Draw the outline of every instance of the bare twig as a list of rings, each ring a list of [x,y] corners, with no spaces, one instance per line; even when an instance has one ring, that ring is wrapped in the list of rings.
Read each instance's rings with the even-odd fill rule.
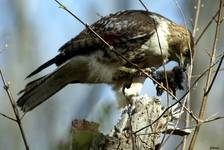
[[[174,106],[182,101],[184,97],[188,94],[190,90],[192,90],[199,80],[207,73],[209,69],[215,66],[218,62],[217,60],[212,66],[207,69],[202,73],[201,74],[193,83],[191,86],[180,99],[168,107],[163,111],[159,117],[150,124],[134,132],[134,134],[135,134],[151,126],[155,123],[165,114],[166,114],[167,111]],[[192,115],[192,112],[189,114]]]
[[[155,19],[153,19],[153,22],[154,28],[156,32],[157,39],[160,51],[161,56],[163,56],[163,53],[161,44],[159,35],[157,30],[156,23]],[[166,86],[166,88],[167,90],[169,85],[168,84],[168,80],[165,64],[165,63],[164,61],[162,65],[163,69],[165,78]],[[147,12],[149,12],[148,8],[146,6],[142,0],[139,0],[139,1],[143,7],[144,7]],[[166,92],[167,102],[167,106],[169,106],[169,93]],[[162,144],[165,138],[166,134],[164,134],[163,139],[162,137],[161,144]],[[168,121],[167,122],[168,124]]]
[[[209,117],[207,117],[212,119],[208,119],[202,120],[200,121],[199,124],[200,125],[206,124],[211,122],[216,121],[223,119],[224,119],[224,116],[220,116],[213,118]],[[161,133],[168,132],[166,130],[162,130],[162,131],[147,133],[142,133],[136,134],[136,136],[145,135],[156,134],[160,134]],[[193,129],[199,125],[197,124],[193,125],[188,127],[180,128],[177,129],[182,130]],[[175,129],[176,128],[172,129],[175,130]],[[170,130],[172,130],[171,128]]]
[[[91,32],[101,41],[106,45],[108,46],[108,48],[122,59],[124,60],[135,68],[139,71],[144,75],[150,79],[157,84],[163,89],[167,92],[168,92],[170,96],[177,100],[177,97],[170,91],[164,86],[152,77],[150,76],[148,72],[138,67],[139,66],[133,63],[125,57],[122,54],[115,50],[113,46],[112,46],[107,42],[98,34],[86,23],[85,24],[82,20],[69,10],[61,3],[57,0],[53,0],[58,4],[59,4],[59,7],[66,11],[76,19],[82,24]]]
[[[128,113],[129,122],[128,120],[130,132],[132,145],[132,150],[136,150],[137,146],[136,148],[136,142],[134,141],[136,141],[134,136],[136,135],[133,135],[132,121],[132,119],[131,110],[132,112],[131,108],[132,109],[130,105],[127,107],[129,108]]]
[[[139,66],[133,63],[117,51],[107,42],[98,34],[87,24],[85,23],[79,18],[69,10],[61,3],[57,0],[53,0],[58,4],[59,4],[60,8],[61,8],[66,11],[75,18],[89,30],[100,40],[106,45],[108,46],[108,48],[122,59],[124,60],[135,68],[139,71],[144,75],[150,79],[158,85],[164,90],[168,93],[169,93],[169,95],[177,101],[178,99],[175,95],[162,84],[158,82],[158,81],[148,74],[148,72],[138,67]],[[191,112],[184,107],[187,111],[189,113],[192,115],[192,112]],[[194,120],[197,118],[193,117]],[[181,102],[180,105],[182,105]]]
[[[159,85],[173,97],[178,101],[172,105],[170,105],[161,115],[161,116],[156,119],[154,123],[162,117],[165,113],[167,111],[172,107],[181,101],[192,88],[196,83],[196,82],[194,82],[195,84],[192,85],[183,97],[178,100],[169,90],[159,83],[154,79],[144,70],[138,67],[138,66],[127,59],[118,52],[110,45],[101,37],[95,32],[92,29],[89,25],[85,23],[70,11],[63,5],[59,2],[56,0],[54,1],[57,2],[60,6],[61,8],[65,10],[78,20],[80,22],[98,38],[105,44],[109,47],[111,51],[112,51],[116,54],[122,59],[124,60],[130,64],[139,71],[148,77],[152,80],[154,81]],[[199,77],[198,80],[204,76],[204,74],[201,74],[203,75]],[[212,68],[216,63],[214,64],[210,67],[208,68]],[[151,126],[153,123],[152,124],[148,126],[148,127]],[[139,130],[134,133],[136,133],[140,130]],[[197,120],[196,116],[195,119],[196,120]],[[146,126],[144,129],[146,128],[147,128]],[[141,131],[142,130],[143,130],[142,128]],[[207,73],[207,70],[206,71]]]
[[[211,52],[212,57],[210,57],[210,61],[208,73],[206,82],[204,94],[202,98],[199,114],[199,119],[202,120],[204,118],[205,110],[208,98],[208,95],[213,84],[215,79],[216,79],[217,74],[220,68],[220,65],[217,69],[216,75],[215,78],[214,77],[211,84],[211,79],[212,69],[210,67],[213,63],[215,61],[215,57],[217,44],[218,39],[220,30],[220,26],[221,14],[223,6],[223,0],[220,0],[219,8],[220,10],[218,14],[218,19],[216,27],[214,40],[212,50],[212,54]],[[198,125],[195,129],[189,146],[189,150],[191,150],[193,149],[197,139],[200,128],[199,122]],[[222,62],[223,58],[223,56],[221,60],[220,62]]]
[[[192,78],[196,78],[201,75],[193,75]],[[224,71],[224,68],[220,68],[219,71],[220,72]],[[213,70],[212,73],[216,73],[217,70]]]
[[[199,16],[201,5],[201,0],[198,0],[197,7],[197,9],[194,23],[193,34],[192,32],[193,37],[195,37],[197,29]]]
[[[188,67],[187,74],[187,88],[189,89],[191,84],[191,79],[193,67],[193,60],[192,51],[190,48],[190,57],[191,55],[190,60],[191,60],[190,62],[190,66]],[[190,101],[191,91],[189,90],[189,92],[184,99],[183,104],[183,108],[182,106],[181,111],[183,111],[185,105],[186,107],[186,108],[190,110]],[[186,16],[184,14],[182,9],[177,0],[175,1],[178,9],[179,9],[184,21],[185,27],[187,28]],[[185,127],[188,127],[190,123],[190,114],[188,113],[186,113],[185,120]],[[182,144],[181,142],[182,146],[182,150],[186,150],[185,149],[187,141],[187,136],[184,136],[183,139]],[[175,125],[175,129],[176,128],[179,122],[179,120],[178,120]],[[191,43],[188,43],[189,47],[191,47],[190,44]],[[169,140],[167,139],[171,136],[169,135],[170,136],[166,139]]]
[[[188,81],[187,79],[188,83],[187,86],[189,89],[191,82],[192,71],[193,61],[193,57],[191,52],[191,63],[189,67],[187,72],[188,74],[187,73]],[[185,106],[186,106],[186,108],[190,110],[190,102],[189,104],[190,98],[190,94],[191,94],[189,90],[189,94],[184,98],[183,105],[181,109],[182,112]],[[186,16],[185,15],[183,12],[183,11],[178,1],[179,0],[175,0],[175,3],[181,14],[183,18],[185,28],[187,28]],[[185,127],[188,127],[189,126],[190,118],[190,114],[188,113],[186,113],[185,120]],[[181,146],[182,144],[182,150],[184,150],[186,146],[187,138],[187,136],[184,136],[184,138],[180,144]],[[175,129],[176,128],[178,124],[180,119],[178,120],[177,121],[175,125]],[[168,140],[171,136],[172,132],[171,133],[167,138],[166,141],[168,141]],[[189,47],[191,47],[190,44],[189,42]],[[165,142],[164,143],[165,145]]]
[[[108,43],[93,30],[92,29],[89,25],[85,23],[79,18],[65,7],[63,4],[56,0],[54,1],[59,4],[60,8],[64,9],[66,11],[70,14],[80,22],[88,29],[99,39],[105,44],[109,47],[109,49],[119,56],[119,57],[127,62],[133,66],[139,71],[149,78],[164,89],[168,93],[178,102],[176,103],[180,103],[180,105],[182,105],[178,99],[173,94],[173,93],[168,90],[168,89],[158,82],[153,78],[145,71],[137,66],[137,65],[133,63],[123,56],[118,52]],[[187,111],[192,117],[193,119],[197,120],[197,119],[192,112],[187,109],[186,109],[185,105],[184,107]]]
[[[181,145],[184,145],[184,139],[182,140],[181,141],[174,149],[174,150],[178,150]]]
[[[10,120],[15,121],[17,121],[15,119],[5,114],[1,113],[0,114],[0,115]]]
[[[133,66],[139,71],[141,72],[153,81],[159,85],[162,85],[161,87],[167,92],[167,99],[169,99],[169,94],[177,100],[177,99],[168,89],[168,84],[167,75],[165,70],[165,66],[164,62],[163,65],[166,81],[166,87],[165,87],[161,84],[158,82],[153,78],[149,75],[148,74],[148,73],[143,70],[126,58],[121,54],[117,51],[108,43],[98,34],[87,24],[85,23],[79,18],[69,10],[61,3],[57,0],[54,1],[57,2],[59,4],[61,8],[65,10],[80,22],[88,29],[99,39],[110,48],[111,52],[112,51],[122,59],[124,60]],[[159,45],[161,53],[161,55],[163,55],[161,46],[158,33],[156,28],[155,21],[154,19],[154,24],[156,32]],[[145,5],[141,2],[147,11],[148,11],[148,10]],[[134,149],[134,144],[133,147]]]
[[[138,0],[147,12],[148,11],[149,11],[146,5],[144,4],[142,0]]]
[[[218,117],[211,119],[206,120],[202,123],[207,123],[215,121],[222,119],[224,119],[224,116],[219,116],[221,117]]]
[[[203,30],[202,32],[197,39],[195,43],[197,45],[201,38],[207,30],[209,28],[207,27],[211,27],[210,26],[215,19],[219,13],[220,9],[219,9],[211,19]],[[222,19],[221,22],[223,19],[222,17]]]
[[[187,24],[186,17],[178,1],[179,0],[174,0],[176,5],[179,10],[181,15],[182,15],[184,23],[185,28],[187,28]]]
[[[61,3],[57,0],[53,0],[58,4],[59,4],[60,8],[61,8],[66,11],[75,18],[89,30],[100,40],[106,45],[108,46],[108,48],[122,59],[124,60],[135,68],[143,74],[154,82],[158,85],[164,90],[173,98],[174,98],[174,100],[178,101],[178,98],[162,84],[160,83],[146,72],[146,71],[138,67],[139,66],[133,63],[117,51],[107,42],[98,34],[87,24],[85,23],[79,18],[69,10]],[[189,111],[184,105],[184,108],[191,116],[194,120],[198,120],[197,119],[191,111]],[[181,105],[183,105],[179,102],[177,102]]]
[[[21,133],[25,148],[27,149],[25,150],[29,150],[29,147],[27,141],[22,124],[20,118],[19,112],[17,108],[14,100],[12,96],[11,92],[9,88],[9,84],[6,82],[2,72],[0,68],[0,74],[4,87],[5,90],[9,98],[11,105],[13,109],[14,114],[16,118],[15,120],[17,123],[20,130],[20,134]]]
[[[172,133],[172,132],[171,130],[171,134],[168,136],[166,140],[165,139],[165,138],[166,134],[165,133],[161,141],[161,147],[162,147],[169,138]],[[180,10],[181,14],[183,15],[185,26],[186,28],[186,20],[182,10],[178,4],[178,3],[179,2],[175,1],[177,6]],[[190,109],[186,107],[185,104],[188,98],[186,97],[183,104],[180,103],[182,107],[182,109],[188,110],[187,111],[189,112],[191,111],[188,111]],[[163,63],[163,68],[165,73],[166,85],[167,86],[168,86],[167,79],[167,75],[165,70],[165,66]],[[145,4],[144,4],[142,0],[139,0],[139,1],[146,10],[148,11],[148,10]],[[157,34],[157,36],[160,48],[161,54],[162,56],[162,51],[159,39],[158,32],[156,32]],[[167,95],[168,105],[169,107],[169,98],[167,93]],[[191,77],[187,78],[189,79],[189,82],[188,82],[190,86],[190,81]],[[191,76],[191,72],[192,68],[191,66],[190,73],[189,73]],[[175,126],[176,127],[179,121],[179,119]],[[188,113],[187,112],[187,116],[189,116],[188,114],[190,114],[192,113]],[[194,117],[192,118],[196,119],[198,118]],[[189,121],[189,117],[186,118],[188,118]],[[165,140],[165,142],[163,141]],[[191,65],[192,67],[192,64]]]
[[[209,117],[207,117],[212,119],[207,119],[199,121],[199,123],[190,127],[184,129],[192,129],[198,126],[200,126],[206,123],[208,123],[222,119],[224,119],[224,116],[220,116],[213,118]]]
[[[223,56],[222,56],[217,68],[215,72],[215,74],[212,80],[210,85],[207,90],[204,94],[206,97],[208,95],[213,85],[218,73],[219,73],[219,72],[221,68],[222,63],[224,58],[224,53]]]

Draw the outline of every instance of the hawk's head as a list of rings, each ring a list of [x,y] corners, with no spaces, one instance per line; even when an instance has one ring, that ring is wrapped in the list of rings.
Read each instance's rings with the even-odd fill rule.
[[[171,60],[173,60],[177,61],[180,65],[181,66],[185,67],[191,63],[192,62],[192,58],[194,54],[194,41],[191,32],[184,27],[183,26],[171,23],[169,26],[170,35],[168,36],[169,50],[171,54],[170,56],[172,57]]]

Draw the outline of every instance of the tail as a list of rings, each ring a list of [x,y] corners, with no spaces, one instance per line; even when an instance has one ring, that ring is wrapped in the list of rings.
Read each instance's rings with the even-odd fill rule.
[[[22,108],[21,109],[22,111],[27,112],[31,110],[46,100],[51,96],[57,92],[68,84],[65,79],[64,81],[63,79],[60,75],[60,70],[58,74],[57,71],[57,70],[51,74],[45,76],[38,79],[27,84],[24,90],[20,91],[19,94],[23,93],[23,94],[19,99],[17,102],[17,105]]]
[[[48,67],[53,64],[58,64],[58,62],[60,62],[62,58],[62,55],[60,54],[58,55],[52,59],[48,61],[40,66],[35,70],[29,74],[26,78],[28,78],[38,73],[44,69]]]
[[[31,110],[46,100],[51,96],[70,83],[95,83],[95,79],[94,81],[93,78],[89,78],[90,71],[91,71],[89,67],[89,61],[88,57],[84,58],[82,57],[79,57],[71,59],[68,61],[59,66],[56,70],[49,74],[33,81],[27,84],[24,90],[21,91],[20,94],[23,93],[23,94],[19,99],[17,102],[17,106],[21,107],[22,111],[27,112]],[[56,64],[59,63],[58,61]]]

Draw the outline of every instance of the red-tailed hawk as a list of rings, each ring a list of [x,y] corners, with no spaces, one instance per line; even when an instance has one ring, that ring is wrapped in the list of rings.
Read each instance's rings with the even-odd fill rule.
[[[51,96],[70,83],[104,83],[113,85],[116,89],[131,81],[134,83],[142,83],[146,77],[141,77],[122,72],[120,68],[125,67],[130,68],[134,68],[133,66],[119,57],[113,52],[89,30],[85,29],[78,35],[63,45],[59,50],[59,54],[52,59],[48,61],[31,73],[28,77],[32,76],[49,66],[53,64],[57,64],[57,69],[46,75],[27,84],[24,90],[21,91],[22,95],[17,102],[17,105],[25,112],[29,111],[46,100]],[[189,61],[193,52],[193,39],[190,32],[185,28],[156,13],[139,10],[128,10],[115,13],[105,17],[103,17],[93,24],[92,23],[91,28],[113,47],[117,51],[133,63],[143,69],[152,67],[157,68],[161,66],[164,62],[175,61],[182,65],[186,65]],[[158,33],[159,39],[158,41],[157,33]]]

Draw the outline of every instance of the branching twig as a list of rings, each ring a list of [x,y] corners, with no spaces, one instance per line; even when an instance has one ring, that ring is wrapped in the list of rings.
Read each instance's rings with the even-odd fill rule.
[[[15,121],[17,121],[15,119],[9,116],[2,113],[0,113],[0,115],[10,120]]]
[[[122,59],[131,65],[139,71],[144,75],[160,86],[162,89],[169,93],[170,96],[177,100],[177,97],[170,91],[164,86],[156,80],[151,76],[146,71],[142,69],[122,55],[122,54],[115,50],[113,46],[112,46],[107,42],[97,33],[86,23],[85,24],[82,20],[69,10],[61,3],[57,0],[53,0],[58,4],[59,4],[60,8],[61,8],[66,11],[76,19],[82,24],[91,32],[101,41],[107,46],[108,46],[108,48]]]
[[[178,104],[181,104],[182,108],[183,110],[183,108],[189,112],[188,114],[192,114],[191,111],[188,110],[190,109],[185,106],[185,101],[186,103],[187,97],[182,105],[181,103]],[[166,140],[165,139],[165,133],[161,141],[161,145],[164,145],[165,144],[164,139],[166,142],[169,138],[170,136],[170,134]],[[166,73],[164,64],[163,63],[163,67],[165,74],[166,82],[166,86],[168,86],[167,79],[167,75]],[[147,7],[146,6],[142,1],[143,0],[139,0],[139,1],[146,10],[148,11]],[[185,26],[186,28],[186,20],[184,15],[180,7],[177,8],[180,8],[181,14],[182,14],[184,18]],[[159,39],[158,32],[156,32],[157,34],[157,36],[159,43],[161,54],[162,56],[162,52],[160,43]],[[191,118],[194,118],[196,121],[197,119],[194,115],[190,115],[194,117]],[[167,93],[168,104],[169,106],[169,98]],[[191,79],[189,76],[189,85],[190,83],[190,79]],[[178,123],[179,122],[177,122],[176,127]],[[178,5],[176,2],[177,6],[178,6]]]
[[[163,62],[163,66],[166,80],[166,87],[165,87],[161,84],[158,82],[153,78],[146,72],[140,68],[135,64],[130,61],[117,51],[107,42],[98,34],[87,24],[85,23],[79,18],[69,10],[61,3],[57,0],[54,1],[57,2],[60,6],[61,8],[65,10],[80,22],[89,30],[99,39],[110,48],[111,52],[112,51],[122,59],[129,63],[130,64],[134,67],[139,71],[145,75],[153,81],[162,87],[167,93],[167,98],[169,102],[169,94],[177,100],[177,99],[173,94],[173,93],[168,90],[168,83],[167,76],[165,68],[165,64]],[[154,19],[154,24],[156,32],[159,45],[160,49],[161,55],[163,55],[162,49],[159,38],[158,32],[155,24],[156,24]],[[142,1],[140,1],[142,5],[143,4],[144,8],[148,11],[147,7],[145,6]],[[134,144],[133,147],[134,149]]]
[[[20,118],[19,112],[17,108],[14,100],[12,96],[11,92],[9,88],[9,84],[7,83],[6,82],[2,72],[0,68],[0,74],[4,87],[5,90],[9,98],[11,105],[13,109],[14,114],[16,118],[17,119],[12,119],[17,123],[20,130],[20,134],[21,133],[25,148],[27,149],[25,150],[29,150],[29,148],[26,137],[25,136],[24,130],[22,126],[22,124]]]
[[[220,116],[218,117],[214,117],[216,118],[207,117],[212,119],[209,119],[201,120],[199,124],[200,125],[206,124],[211,122],[219,120],[224,119],[224,116]],[[141,133],[135,135],[137,136],[143,135],[158,134],[166,132],[166,130],[161,130],[163,131],[156,132],[146,133]],[[177,129],[182,130],[193,129],[199,125],[196,124],[188,127],[180,128]],[[176,128],[172,129],[175,130],[175,129]]]
[[[163,56],[163,53],[161,44],[160,39],[156,25],[156,22],[154,18],[153,19],[153,23],[156,34],[159,47],[161,56]],[[165,64],[165,62],[163,62],[162,66],[163,68],[165,80],[166,85],[166,89],[168,89],[168,80]],[[139,1],[143,7],[144,7],[147,12],[149,12],[148,8],[146,6],[142,0],[139,0]],[[167,106],[169,106],[169,95],[166,91],[167,102]],[[161,145],[163,143],[166,135],[165,133],[161,141]],[[168,125],[168,120],[167,123]]]
[[[215,66],[218,62],[217,60],[212,66],[207,69],[202,73],[201,74],[193,83],[191,86],[180,99],[168,107],[163,111],[159,117],[150,124],[134,132],[134,134],[135,134],[151,126],[155,123],[165,114],[166,114],[166,112],[174,106],[182,101],[184,97],[188,94],[190,90],[192,90],[199,80],[207,73],[209,69]],[[190,115],[192,115],[191,113]]]
[[[220,30],[220,26],[221,14],[223,6],[223,0],[220,0],[219,10],[220,10],[218,14],[218,19],[216,27],[214,40],[212,48],[212,54],[211,52],[212,57],[210,57],[210,61],[208,73],[205,88],[204,95],[203,95],[200,109],[199,114],[199,119],[202,120],[204,118],[206,103],[207,105],[208,95],[213,84],[215,79],[216,79],[217,73],[218,73],[221,66],[221,63],[217,69],[216,74],[213,79],[211,84],[211,79],[212,69],[210,67],[213,63],[215,61],[215,57],[217,44],[218,39]],[[199,122],[198,125],[195,129],[190,143],[189,150],[191,150],[193,149],[196,142],[200,128]],[[221,60],[220,62],[222,62],[223,58],[223,56]]]
[[[168,89],[158,82],[153,78],[144,70],[140,68],[135,64],[130,61],[117,51],[108,43],[98,34],[87,24],[85,23],[79,18],[70,11],[61,3],[57,0],[54,0],[55,2],[59,4],[60,8],[64,9],[66,11],[70,14],[81,23],[91,32],[93,33],[95,37],[96,37],[100,40],[106,45],[108,46],[110,50],[120,57],[120,58],[124,60],[135,68],[139,71],[144,75],[151,79],[153,81],[160,86],[170,95],[176,100],[176,102],[165,109],[161,115],[153,122],[149,125],[144,127],[145,128],[139,129],[140,130],[134,132],[133,134],[135,134],[139,132],[148,127],[149,127],[159,120],[167,111],[175,105],[179,103],[181,104],[181,101],[189,92],[196,84],[198,80],[202,78],[217,62],[211,65],[210,66],[205,72],[201,74],[201,76],[196,79],[196,80],[184,95],[178,100],[173,94],[173,93],[168,90]],[[195,117],[191,111],[187,109],[189,114],[199,123],[201,122]],[[195,37],[195,34],[197,26],[197,20],[199,19],[195,19],[194,34],[193,34]],[[139,0],[142,4],[146,10],[148,10],[144,4],[141,0]],[[196,18],[198,18],[200,10],[197,10]],[[200,1],[198,4],[198,9],[200,9],[200,7],[199,3],[201,3]],[[202,34],[204,34],[205,31],[204,30]],[[186,109],[186,108],[184,105],[183,107]],[[207,30],[206,28],[205,30]]]
[[[187,75],[188,79],[187,82],[187,86],[189,89],[191,82],[192,70],[193,62],[193,58],[191,53],[191,63],[187,71],[188,74]],[[191,94],[189,90],[189,94],[185,97],[182,105],[183,105],[181,109],[181,113],[186,105],[186,108],[190,110],[190,104],[189,106],[190,98],[190,94]],[[186,16],[185,15],[183,12],[183,11],[179,3],[178,4],[178,0],[174,0],[176,5],[179,10],[181,15],[182,15],[184,23],[185,28],[187,28]],[[185,120],[185,127],[189,127],[190,117],[189,113],[186,113]],[[184,150],[186,146],[187,140],[187,136],[184,136],[184,137],[181,143],[179,144],[182,145],[182,150]],[[176,128],[180,120],[181,119],[178,119],[175,125],[175,129]],[[168,140],[171,136],[171,135],[170,133],[166,140],[167,142]],[[190,44],[189,42],[189,47],[191,47]],[[165,142],[164,143],[165,145]]]
[[[107,42],[98,34],[87,24],[85,23],[79,18],[69,10],[61,3],[57,0],[53,0],[58,4],[59,4],[60,8],[61,8],[66,11],[75,18],[89,30],[100,40],[106,45],[108,46],[108,48],[122,59],[124,60],[135,68],[143,74],[154,82],[158,85],[164,90],[173,98],[177,101],[178,99],[175,95],[162,84],[160,83],[146,72],[146,71],[138,67],[139,66],[133,63],[117,51]],[[191,114],[191,116],[192,116],[192,112],[191,112],[184,107],[187,112]],[[195,117],[191,117],[195,120],[196,119]],[[180,105],[182,105],[181,102]]]
[[[218,117],[211,119],[206,120],[202,123],[208,123],[214,121],[221,120],[219,119],[224,119],[224,116],[219,116],[221,117]]]

